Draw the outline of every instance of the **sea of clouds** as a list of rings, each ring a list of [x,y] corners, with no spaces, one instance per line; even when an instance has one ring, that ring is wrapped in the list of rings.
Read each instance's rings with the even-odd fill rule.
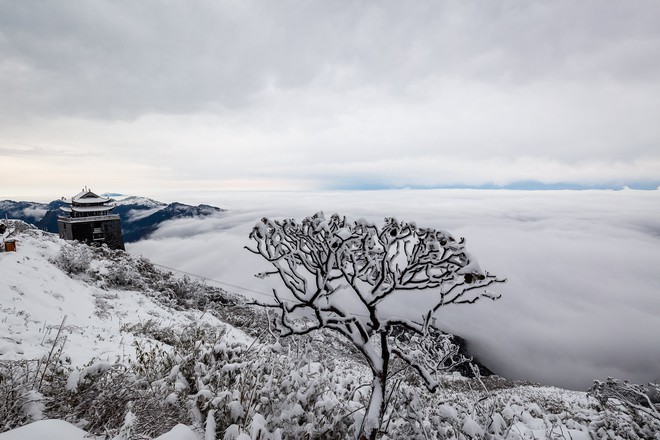
[[[336,212],[353,219],[362,217],[380,224],[386,216],[416,221],[418,225],[438,228],[466,238],[468,250],[476,257],[483,269],[507,278],[507,282],[494,288],[503,298],[495,302],[485,300],[472,305],[447,306],[437,313],[438,322],[445,329],[467,338],[472,351],[499,375],[581,390],[588,388],[593,380],[613,376],[641,383],[660,378],[660,191],[503,191],[473,190],[391,190],[383,191],[292,192],[284,193],[250,192],[195,194],[165,194],[154,196],[189,203],[208,203],[228,210],[216,217],[172,221],[163,225],[151,238],[128,246],[129,252],[143,254],[158,263],[242,287],[230,289],[264,301],[275,284],[252,275],[270,268],[266,262],[244,249],[253,225],[263,216],[302,218],[321,210],[328,214]],[[417,298],[412,295],[400,307],[414,308]]]

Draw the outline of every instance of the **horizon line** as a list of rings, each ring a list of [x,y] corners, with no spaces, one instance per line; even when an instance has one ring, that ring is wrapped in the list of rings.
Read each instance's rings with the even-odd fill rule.
[[[368,183],[349,185],[339,185],[327,188],[327,190],[409,190],[432,190],[436,189],[459,190],[463,189],[468,190],[510,190],[533,191],[571,190],[575,191],[598,190],[611,190],[615,191],[628,190],[640,190],[649,191],[660,190],[660,181],[654,182],[634,182],[622,184],[582,184],[561,182],[555,183],[544,183],[536,181],[521,181],[500,185],[495,184],[465,185],[458,184],[454,185],[401,185],[397,186],[373,183]]]

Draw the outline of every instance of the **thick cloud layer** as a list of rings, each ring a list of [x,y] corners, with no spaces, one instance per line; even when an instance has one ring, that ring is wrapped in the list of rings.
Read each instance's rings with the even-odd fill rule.
[[[46,186],[66,193],[83,185],[136,193],[134,188],[283,189],[390,187],[454,185],[504,185],[520,181],[589,185],[659,184],[660,100],[660,6],[656,1],[512,2],[486,4],[470,2],[396,2],[202,1],[189,2],[138,1],[0,2],[0,157],[6,165],[2,183],[4,195],[35,192]]]
[[[475,352],[497,372],[508,377],[521,378],[578,389],[587,389],[593,379],[613,376],[641,383],[660,379],[660,347],[657,336],[660,332],[660,191],[556,191],[551,192],[406,190],[402,191],[282,193],[226,193],[199,197],[195,201],[210,201],[231,209],[218,218],[176,221],[160,229],[153,239],[132,245],[129,251],[144,254],[163,264],[243,287],[246,295],[266,301],[272,285],[251,275],[269,269],[265,262],[243,249],[252,226],[263,216],[301,218],[322,209],[327,213],[340,212],[354,219],[363,217],[379,223],[386,215],[415,221],[419,224],[445,229],[467,239],[468,248],[477,258],[484,269],[508,278],[507,283],[496,288],[504,296],[500,301],[448,307],[437,315],[443,326],[471,340]],[[396,304],[398,315],[404,309],[423,301],[423,295]]]

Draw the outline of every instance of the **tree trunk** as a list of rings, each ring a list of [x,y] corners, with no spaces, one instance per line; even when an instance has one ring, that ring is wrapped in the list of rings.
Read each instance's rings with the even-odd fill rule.
[[[383,372],[374,372],[374,376],[371,389],[371,396],[363,424],[364,435],[360,438],[371,440],[376,440],[382,422],[385,405],[385,388],[386,384],[385,375]]]
[[[371,396],[363,424],[363,430],[364,434],[361,438],[372,440],[377,438],[383,419],[386,406],[386,386],[390,355],[387,343],[387,332],[381,332],[381,348],[382,370],[372,370],[373,376],[373,380],[371,390]]]

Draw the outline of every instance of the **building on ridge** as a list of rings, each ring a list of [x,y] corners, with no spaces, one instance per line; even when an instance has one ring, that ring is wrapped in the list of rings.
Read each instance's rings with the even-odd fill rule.
[[[16,244],[17,240],[13,238],[8,238],[13,234],[14,230],[8,228],[8,220],[6,219],[0,223],[0,252],[16,252]]]
[[[60,237],[67,240],[76,240],[90,244],[100,245],[105,244],[110,248],[125,250],[119,215],[110,213],[115,206],[112,199],[97,195],[85,187],[81,192],[69,199],[63,199],[70,205],[59,208],[67,214],[58,217],[58,229]]]

